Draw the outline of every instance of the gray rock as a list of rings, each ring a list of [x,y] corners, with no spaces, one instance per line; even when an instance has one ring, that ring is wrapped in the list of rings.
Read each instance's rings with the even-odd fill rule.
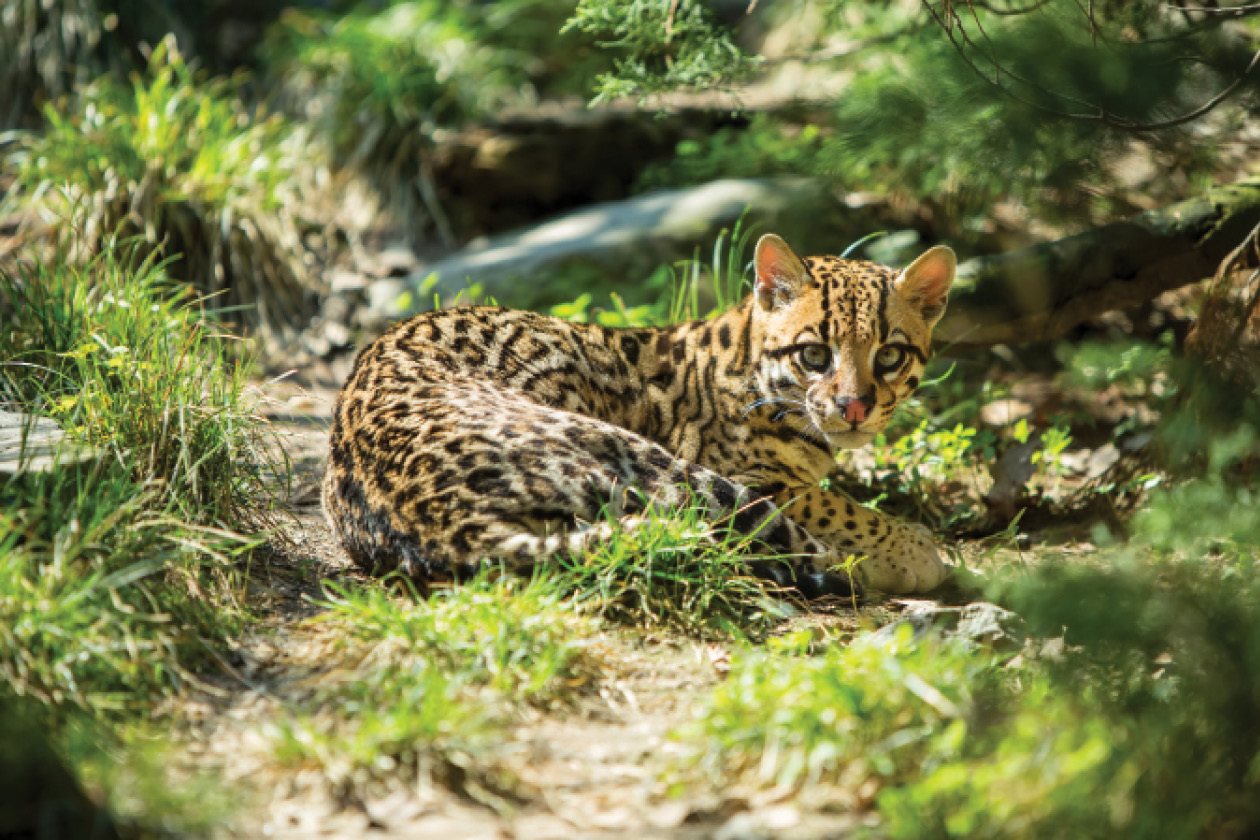
[[[392,243],[374,255],[374,272],[377,276],[388,277],[394,277],[405,276],[414,271],[418,263],[418,259],[410,247],[404,243]]]
[[[773,225],[790,217],[800,221],[838,204],[814,181],[802,178],[778,178],[774,179],[722,180],[692,188],[664,191],[583,208],[529,228],[491,237],[444,259],[421,266],[405,278],[389,278],[372,283],[367,292],[369,314],[382,319],[395,318],[431,308],[435,293],[450,301],[475,281],[485,295],[511,300],[515,284],[559,268],[580,265],[615,271],[620,278],[690,254],[698,244],[707,248],[721,227],[733,224],[748,209],[751,219]]]
[[[974,602],[960,607],[943,605],[932,601],[903,599],[896,602],[904,608],[898,619],[874,632],[872,637],[892,639],[900,625],[908,624],[913,628],[916,638],[936,629],[944,636],[956,637],[978,646],[1001,648],[1018,648],[1023,640],[1022,620],[1014,613],[989,602]]]

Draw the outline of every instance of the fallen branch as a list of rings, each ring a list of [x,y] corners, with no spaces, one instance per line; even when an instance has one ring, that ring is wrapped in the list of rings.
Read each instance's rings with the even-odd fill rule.
[[[960,266],[961,288],[951,298],[950,310],[936,332],[940,343],[958,347],[1043,341],[1061,336],[1073,327],[1106,311],[1129,307],[1148,301],[1165,291],[1213,276],[1221,262],[1243,242],[1260,220],[1260,179],[1254,178],[1211,190],[1207,195],[1052,242],[1001,255],[970,260]]]

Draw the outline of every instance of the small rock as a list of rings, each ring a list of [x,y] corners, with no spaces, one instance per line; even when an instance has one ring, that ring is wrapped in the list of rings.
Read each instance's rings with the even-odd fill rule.
[[[1105,473],[1120,460],[1121,455],[1117,447],[1109,442],[1098,448],[1091,453],[1085,467],[1086,477],[1091,479],[1099,477]]]
[[[767,840],[773,836],[772,832],[760,822],[756,814],[750,813],[740,813],[732,817],[713,833],[714,840]]]
[[[323,328],[323,333],[326,340],[336,349],[343,349],[351,344],[351,334],[348,328],[343,324],[339,322],[326,322]]]
[[[409,246],[400,243],[396,243],[387,246],[382,250],[374,255],[374,273],[379,277],[403,277],[414,271],[419,263],[415,254]]]
[[[963,606],[956,626],[952,634],[980,645],[993,646],[1012,640],[1010,629],[1020,619],[1013,613],[990,602],[977,602]]]
[[[331,271],[329,277],[330,291],[335,295],[356,292],[367,288],[370,282],[368,278],[359,273],[339,268]]]
[[[373,315],[382,318],[398,317],[413,308],[414,293],[409,292],[405,281],[397,278],[387,278],[372,282],[367,288],[367,311]]]
[[[979,414],[981,421],[990,427],[1003,427],[1014,423],[1021,419],[1026,419],[1030,417],[1033,411],[1033,405],[1023,400],[1015,398],[993,400],[981,407]]]
[[[990,647],[1018,647],[1023,641],[1022,621],[1016,614],[989,602],[974,602],[961,607],[945,606],[932,601],[905,599],[899,599],[895,602],[903,606],[903,611],[899,619],[873,632],[872,638],[891,641],[900,625],[910,624],[917,639],[932,630],[939,630],[943,636],[959,638],[977,646]]]

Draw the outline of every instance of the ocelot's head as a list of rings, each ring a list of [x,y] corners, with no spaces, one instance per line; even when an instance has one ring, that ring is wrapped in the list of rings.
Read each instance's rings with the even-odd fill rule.
[[[943,245],[929,249],[901,272],[872,262],[829,257],[799,258],[782,238],[766,234],[756,246],[753,316],[763,340],[757,380],[765,403],[782,407],[781,418],[809,436],[819,432],[833,449],[862,446],[886,426],[896,406],[914,391],[920,382],[929,351],[932,329],[944,312],[948,291],[955,277],[956,259],[953,251]]]

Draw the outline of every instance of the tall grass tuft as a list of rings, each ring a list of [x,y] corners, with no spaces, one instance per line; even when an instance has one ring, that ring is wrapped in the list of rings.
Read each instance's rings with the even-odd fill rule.
[[[51,416],[61,423],[75,447],[90,447],[90,458],[46,472],[26,472],[0,479],[0,668],[11,691],[40,699],[56,716],[69,709],[105,716],[141,708],[153,695],[180,686],[191,667],[238,627],[244,616],[238,558],[258,541],[237,532],[259,527],[269,454],[245,395],[245,369],[218,328],[204,319],[195,296],[151,257],[138,260],[135,250],[108,245],[86,263],[70,257],[64,247],[47,260],[21,264],[0,278],[0,402],[25,414]]]
[[[575,602],[604,617],[641,627],[680,632],[701,638],[761,636],[784,617],[784,604],[775,598],[775,585],[751,574],[750,563],[777,563],[779,559],[757,555],[755,536],[737,534],[725,526],[714,524],[699,506],[672,510],[650,507],[633,527],[623,527],[614,520],[610,537],[585,553],[564,560],[560,577]]]
[[[312,258],[304,242],[303,178],[320,165],[301,133],[281,118],[250,112],[237,97],[239,80],[203,79],[183,59],[170,36],[153,51],[146,72],[127,85],[107,75],[83,89],[65,109],[45,107],[46,130],[20,136],[6,163],[14,178],[8,201],[18,208],[40,212],[57,225],[73,225],[89,253],[99,252],[116,236],[141,238],[147,251],[179,258],[168,270],[213,298],[213,306],[236,308],[239,321],[282,334],[301,328],[313,310],[320,284],[312,270]]]

